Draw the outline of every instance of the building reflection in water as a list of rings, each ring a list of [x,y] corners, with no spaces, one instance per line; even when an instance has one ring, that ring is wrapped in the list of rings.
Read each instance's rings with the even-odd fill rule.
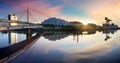
[[[9,38],[8,42],[9,40],[9,44],[14,44],[18,42],[18,34],[14,32],[9,32],[8,36],[9,35],[8,39]]]
[[[44,37],[49,40],[53,41],[60,40],[64,38],[69,36],[69,33],[56,31],[52,32],[54,31],[45,31],[43,37]]]
[[[87,35],[92,35],[97,33],[95,32],[102,32],[102,34],[105,34],[105,41],[106,41],[111,38],[110,35],[110,34],[114,34],[114,33],[118,31],[116,30],[104,30],[100,31],[94,30],[88,30],[86,31],[74,31],[70,32],[62,31],[45,31],[43,37],[44,37],[49,40],[53,41],[60,40],[71,35],[73,36],[73,41],[75,41],[79,42],[79,36],[85,37],[83,36]]]
[[[33,31],[29,29],[30,30],[18,31],[12,31],[14,32],[8,31],[8,36],[9,44],[13,44],[11,45],[7,45],[7,47],[4,47],[0,48],[0,62],[1,63],[1,61],[8,59],[6,60],[10,61],[8,60],[9,58],[11,62],[11,59],[15,57],[20,54],[24,51],[28,49],[30,47],[41,37],[43,32],[42,31],[40,32],[39,30],[35,30],[34,33],[36,33],[36,35],[32,36],[33,33],[32,34]],[[21,41],[18,42],[18,34],[24,34],[26,37],[26,39],[22,39],[24,40],[20,39]],[[15,52],[15,56],[14,55]],[[7,61],[6,63],[8,63]]]
[[[24,31],[19,32],[17,31],[18,32],[13,32],[9,31],[8,34],[8,40],[9,44],[13,44],[18,43],[18,38],[22,38],[20,37],[18,37],[18,34],[22,32],[24,35],[25,33],[26,38],[25,39],[30,40],[28,39],[32,37],[32,31],[28,29],[28,30],[24,32]],[[21,41],[22,40],[24,39],[21,39]]]

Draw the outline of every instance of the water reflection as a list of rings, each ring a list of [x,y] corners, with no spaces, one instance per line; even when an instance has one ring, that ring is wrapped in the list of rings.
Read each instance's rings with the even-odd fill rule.
[[[89,35],[93,35],[97,33],[95,32],[100,32],[98,33],[103,32],[101,33],[105,34],[105,36],[104,40],[106,41],[111,38],[110,34],[113,34],[117,32],[117,30],[105,30],[101,31],[93,30],[88,30],[86,31],[68,31],[70,32],[66,31],[45,31],[43,36],[47,39],[53,41],[60,40],[65,38],[71,35],[73,36],[73,40],[77,40],[78,43],[79,41],[79,36]]]
[[[1,34],[0,38],[1,36],[0,42],[1,40],[0,44],[0,48],[5,47],[9,45],[11,45],[19,42],[26,39],[26,33],[21,30],[22,31],[18,30],[20,31],[2,31]]]
[[[109,33],[106,29],[104,33],[102,32],[104,31],[85,31],[81,32],[77,31],[73,32],[59,31],[45,31],[42,37],[32,46],[22,54],[16,58],[12,61],[10,62],[13,63],[119,63],[120,51],[119,52],[120,45],[119,40],[120,34],[119,36],[120,32],[119,30],[117,33],[112,34],[110,30]],[[111,37],[112,38],[104,42],[104,40],[106,37],[106,32],[107,34],[108,32]],[[75,43],[78,41],[80,43]],[[73,41],[71,40],[75,40],[75,42]]]
[[[20,50],[22,50],[22,49],[25,50],[26,49],[25,47],[27,47],[28,48],[32,42],[32,43],[41,36],[41,32],[38,29],[37,31],[33,31],[33,30],[28,29],[23,31],[9,31],[7,32],[8,33],[8,38],[9,39],[8,42],[10,45],[8,45],[0,48],[0,62],[2,62],[4,59],[12,57],[11,55],[13,55],[14,56],[13,54],[15,54],[17,52],[17,53],[20,52]],[[18,35],[19,35],[19,33],[22,33],[25,34],[26,38],[24,38],[25,39],[19,42],[18,42]],[[35,35],[32,34],[37,33]],[[5,31],[6,32],[6,31]],[[17,42],[18,42],[18,43]],[[23,48],[24,48],[24,49]],[[22,52],[23,52],[23,51]],[[15,56],[16,56],[16,55]]]
[[[54,43],[51,47],[56,45],[58,47],[55,47],[51,49],[52,48],[48,48],[46,49],[48,53],[48,56],[50,52],[54,50],[56,51],[57,49],[57,53],[61,54],[60,58],[62,56],[62,58],[63,59],[58,60],[59,59],[54,59],[59,61],[65,60],[61,63],[118,63],[120,62],[119,59],[120,58],[119,55],[120,55],[118,49],[120,48],[119,45],[120,45],[119,40],[120,35],[119,37],[119,35],[120,33],[115,33],[118,31],[116,30],[107,30],[101,31],[90,30],[81,32],[80,31],[74,32],[64,32],[56,31],[55,33],[55,31],[51,33],[50,31],[49,33],[50,37],[45,38],[50,40],[49,42],[52,42],[51,38],[54,34],[54,40],[58,40],[54,42],[61,42],[59,43]],[[73,40],[77,40],[75,41],[80,43],[77,43],[77,46],[76,44],[71,42],[72,37],[70,36],[73,36]],[[63,35],[64,37],[64,39],[59,37],[60,36]],[[67,34],[67,36],[64,36],[64,34]],[[55,39],[58,37],[60,39]],[[49,60],[47,61],[53,61],[51,60],[53,59]],[[63,57],[62,54],[63,55],[64,55]],[[59,34],[60,33],[62,34]],[[110,37],[112,38],[109,38]],[[101,39],[102,38],[104,39]]]
[[[113,63],[118,60],[119,53],[120,51],[118,51],[120,47],[118,46],[120,45],[119,40],[120,40],[119,37],[120,31],[114,30],[110,30],[98,31],[94,30],[80,31],[45,31],[43,34],[41,33],[36,32],[28,30],[23,32],[17,32],[18,36],[19,37],[19,33],[21,33],[25,34],[25,38],[27,39],[20,42],[12,44],[12,47],[10,46],[2,48],[0,48],[0,59],[4,58],[5,57],[10,57],[10,55],[21,49],[25,51],[23,52],[18,57],[17,55],[14,59],[5,61],[5,63],[11,62],[12,63],[90,63],[88,62],[97,63],[104,63],[106,62],[111,63],[109,62]],[[11,51],[8,53],[8,50]],[[108,39],[108,37],[112,37]],[[14,51],[15,52],[10,52],[12,51]],[[2,53],[5,52],[7,52],[7,53]],[[108,60],[113,59],[110,61]],[[19,39],[18,37],[18,41]],[[116,32],[118,33],[115,33]],[[42,38],[39,38],[40,37]],[[39,41],[36,41],[37,40]],[[3,50],[4,48],[4,51]],[[112,58],[113,57],[115,58]]]
[[[35,33],[38,31],[32,30],[34,31],[24,30],[13,30],[11,31],[1,31],[0,34],[0,39],[1,37],[0,42],[0,48],[8,46],[13,44],[18,43],[33,36],[37,34]]]
[[[9,42],[8,40],[9,44],[13,44],[18,42],[18,34],[13,32],[10,32],[8,33],[9,37]]]
[[[65,32],[53,31],[55,32],[51,31],[45,31],[43,35],[46,39],[54,41],[62,39],[64,39],[64,38],[69,36],[69,33]]]
[[[106,41],[111,38],[110,35],[110,34],[114,34],[114,33],[118,31],[116,30],[105,30],[104,29],[103,34],[106,34],[105,42]]]

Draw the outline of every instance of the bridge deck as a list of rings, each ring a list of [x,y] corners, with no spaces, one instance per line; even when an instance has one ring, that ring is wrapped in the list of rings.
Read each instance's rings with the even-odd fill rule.
[[[0,31],[5,30],[12,30],[21,29],[34,28],[43,28],[43,26],[32,23],[28,22],[30,23],[22,21],[16,21],[12,20],[14,21],[4,19],[0,19],[0,23],[3,23],[7,25],[0,25]],[[18,25],[14,26],[9,26],[9,23],[17,23]],[[18,24],[22,24],[20,25]],[[29,27],[28,25],[29,23]]]
[[[6,26],[2,26],[0,27],[0,31],[7,30],[11,30],[22,29],[26,29],[31,28],[34,29],[32,28],[36,29],[36,28],[40,29],[44,27],[40,25],[34,26],[36,25],[32,26],[8,26],[10,27]]]
[[[20,21],[10,20],[4,19],[0,19],[0,22],[5,23],[12,23],[25,24],[33,24],[35,23],[30,23],[29,21],[29,23],[24,21]]]

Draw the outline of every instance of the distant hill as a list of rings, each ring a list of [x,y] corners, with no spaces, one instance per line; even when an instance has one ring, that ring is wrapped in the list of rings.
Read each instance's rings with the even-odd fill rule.
[[[50,18],[46,20],[41,23],[43,25],[48,25],[61,26],[68,26],[72,24],[64,20],[57,18]]]

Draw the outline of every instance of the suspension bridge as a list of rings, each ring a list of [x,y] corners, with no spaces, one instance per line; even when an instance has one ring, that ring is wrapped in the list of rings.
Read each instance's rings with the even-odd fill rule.
[[[34,12],[35,9],[33,9],[29,8],[29,0],[27,3],[27,8],[24,10],[10,14],[9,13],[6,20],[6,16],[4,20],[4,18],[2,19],[0,19],[0,31],[3,30],[10,30],[23,29],[29,29],[27,28],[32,29],[30,28],[35,29],[37,29],[35,28],[40,29],[44,27],[42,26],[34,23],[30,23],[30,20],[35,21],[35,20],[39,21],[36,19],[35,18],[32,14],[32,12]],[[26,21],[21,21],[24,20]],[[33,10],[34,11],[32,11],[32,10]],[[38,13],[38,12],[37,11],[37,13]],[[18,21],[18,19],[19,19],[19,20]]]

